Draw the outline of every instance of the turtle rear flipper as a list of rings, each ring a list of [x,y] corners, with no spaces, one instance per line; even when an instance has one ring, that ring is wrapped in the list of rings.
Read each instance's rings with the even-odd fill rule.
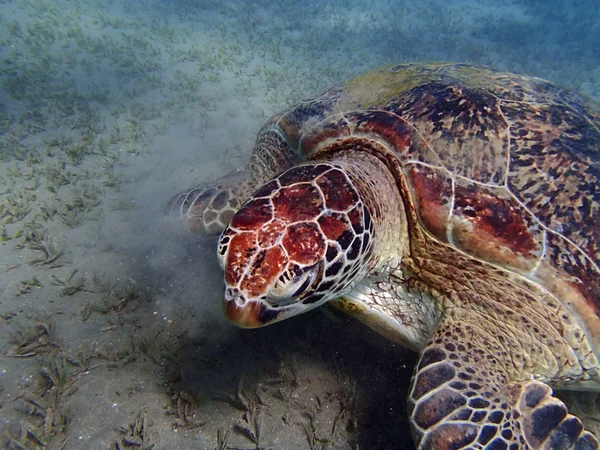
[[[513,362],[504,359],[501,347],[489,342],[473,327],[457,325],[453,327],[442,324],[423,351],[413,378],[408,406],[414,438],[420,450],[480,449],[493,450],[560,450],[564,449],[595,450],[600,448],[598,441],[592,434],[586,431],[578,418],[568,413],[565,404],[552,395],[552,389],[544,383],[532,379],[518,382],[510,380],[508,365]]]

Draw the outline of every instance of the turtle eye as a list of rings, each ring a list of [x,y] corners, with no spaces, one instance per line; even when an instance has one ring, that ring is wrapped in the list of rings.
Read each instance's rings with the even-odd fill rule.
[[[304,280],[297,290],[290,296],[295,298],[299,297],[311,286],[314,281],[314,271],[310,270],[312,271],[305,272],[299,281],[300,281]]]
[[[281,300],[288,300],[287,304],[293,303],[312,292],[311,287],[315,285],[315,282],[321,272],[319,263],[309,267],[303,268],[295,266],[281,274],[273,286],[269,290],[267,294],[267,299],[275,301],[281,306]]]

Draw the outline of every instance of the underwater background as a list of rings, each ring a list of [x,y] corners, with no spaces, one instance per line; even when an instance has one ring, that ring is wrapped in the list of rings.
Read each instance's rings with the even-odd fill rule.
[[[239,330],[225,321],[221,311],[222,275],[215,258],[216,238],[190,236],[161,215],[170,196],[199,182],[220,176],[246,163],[260,125],[272,114],[337,82],[377,66],[399,62],[435,60],[476,63],[545,78],[600,101],[600,18],[597,1],[424,0],[420,1],[199,1],[0,0],[0,365],[0,447],[14,449],[223,449],[227,448],[322,449],[413,449],[404,403],[415,357],[350,319],[328,317],[318,311],[257,331]]]

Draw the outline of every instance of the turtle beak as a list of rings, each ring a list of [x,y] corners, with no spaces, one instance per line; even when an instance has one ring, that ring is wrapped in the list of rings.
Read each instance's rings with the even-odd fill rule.
[[[224,293],[223,304],[224,310],[227,317],[231,322],[240,327],[245,328],[256,328],[264,326],[277,321],[281,312],[272,308],[264,302],[259,300],[247,300],[237,288],[226,288]]]

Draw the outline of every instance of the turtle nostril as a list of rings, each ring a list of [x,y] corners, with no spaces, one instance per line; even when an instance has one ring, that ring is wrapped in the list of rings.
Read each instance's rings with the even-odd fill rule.
[[[241,307],[245,305],[246,301],[245,297],[242,294],[237,288],[226,288],[224,298],[226,302],[235,302],[236,305]]]

